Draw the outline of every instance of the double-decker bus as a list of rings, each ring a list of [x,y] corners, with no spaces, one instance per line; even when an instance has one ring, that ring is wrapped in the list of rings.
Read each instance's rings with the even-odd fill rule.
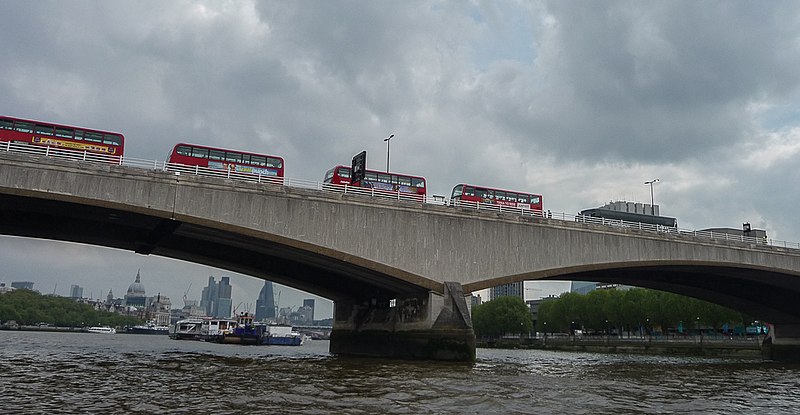
[[[459,184],[454,187],[451,195],[451,199],[455,205],[464,202],[475,204],[480,203],[497,205],[531,210],[536,214],[541,214],[543,209],[543,201],[541,195],[490,188],[466,184]]]
[[[364,180],[360,183],[353,184],[356,186],[374,189],[387,192],[417,195],[423,200],[426,194],[426,180],[422,177],[400,174],[366,170]],[[351,167],[343,166],[339,165],[327,171],[323,181],[326,183],[341,185],[349,185],[351,176]]]
[[[184,143],[178,143],[172,150],[168,159],[169,163],[196,166],[233,173],[249,174],[267,177],[284,178],[284,160],[280,157],[254,153],[223,149]]]
[[[123,156],[124,148],[124,136],[119,133],[98,130],[5,116],[0,116],[0,142],[22,143],[40,146],[44,146],[103,155],[112,156],[117,160]]]

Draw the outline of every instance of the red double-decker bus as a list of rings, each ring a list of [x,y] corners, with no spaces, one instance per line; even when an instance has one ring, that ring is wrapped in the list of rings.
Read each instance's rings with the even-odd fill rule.
[[[426,194],[426,182],[423,177],[392,173],[381,172],[370,170],[366,170],[364,180],[360,183],[353,184],[357,186],[395,193],[405,193],[418,195],[423,201]],[[351,172],[351,167],[343,166],[339,165],[327,171],[323,181],[326,183],[341,185],[350,184]]]
[[[254,153],[216,148],[193,144],[179,143],[172,150],[168,159],[169,163],[203,167],[227,172],[249,174],[262,176],[284,178],[284,160],[280,157]]]
[[[451,196],[451,200],[455,202],[467,202],[491,204],[532,210],[535,213],[541,213],[543,209],[543,201],[541,195],[490,188],[466,184],[459,184],[454,187]]]
[[[118,158],[123,156],[124,150],[124,136],[119,133],[98,130],[5,116],[0,116],[0,142],[22,143],[40,146],[49,146],[57,148],[103,155]]]

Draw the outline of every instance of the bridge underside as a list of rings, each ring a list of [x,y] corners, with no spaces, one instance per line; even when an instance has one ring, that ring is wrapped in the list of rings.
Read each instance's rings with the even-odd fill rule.
[[[331,352],[337,354],[466,361],[475,359],[475,339],[470,316],[460,284],[450,288],[429,282],[422,286],[338,258],[296,248],[260,237],[227,231],[200,224],[103,207],[80,205],[68,202],[2,194],[0,198],[0,234],[74,242],[127,250],[146,255],[150,254],[212,266],[276,282],[334,300],[334,328],[331,335]]]
[[[212,266],[261,278],[319,295],[334,300],[355,300],[376,298],[383,302],[396,297],[396,293],[412,293],[427,292],[430,287],[423,287],[336,258],[302,250],[258,237],[234,233],[196,224],[108,208],[74,204],[66,202],[0,194],[0,234],[74,242],[121,249],[146,255],[150,254]]]

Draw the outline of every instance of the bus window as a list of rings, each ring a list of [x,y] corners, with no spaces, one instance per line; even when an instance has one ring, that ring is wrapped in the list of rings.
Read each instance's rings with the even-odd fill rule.
[[[15,124],[15,130],[20,132],[27,133],[32,133],[33,131],[33,125],[32,123],[24,122],[17,121]]]
[[[530,203],[529,196],[525,194],[519,194],[518,196],[518,200],[516,200],[520,203],[528,204]]]
[[[463,185],[457,185],[453,190],[451,197],[454,198],[461,197],[463,188]]]
[[[181,145],[176,148],[176,152],[178,155],[185,156],[191,156],[191,147],[182,145]]]
[[[516,203],[518,200],[518,196],[516,193],[508,192],[507,191],[506,198],[507,201]]]
[[[105,133],[103,142],[106,144],[115,145],[121,145],[122,141],[119,136],[111,134],[106,134]]]
[[[5,119],[0,118],[0,129],[12,130],[13,128],[13,121]]]
[[[386,174],[378,174],[377,177],[377,181],[383,183],[391,183],[391,179],[390,175]]]
[[[377,181],[377,174],[373,172],[366,172],[365,175],[365,180],[372,181]]]
[[[338,175],[342,178],[350,178],[351,176],[350,172],[350,168],[346,168],[342,167],[344,168],[339,168],[338,173]]]
[[[74,133],[74,139],[77,140],[83,140],[84,135],[84,131],[82,130],[75,130]]]
[[[476,194],[475,188],[474,187],[466,186],[464,188],[463,195],[471,197],[474,197]]]
[[[413,186],[412,182],[413,182],[411,178],[409,177],[401,176],[397,176],[397,184],[404,186]]]
[[[84,140],[87,141],[99,143],[102,143],[102,134],[93,132],[86,132],[84,136]]]
[[[44,125],[39,124],[35,125],[35,133],[38,134],[51,136],[53,135],[54,127],[45,125]]]
[[[267,167],[277,168],[281,168],[283,167],[282,162],[280,159],[271,157],[267,157]]]
[[[245,164],[251,164],[251,159],[250,155],[246,154],[241,154],[241,162]]]
[[[226,152],[225,155],[225,160],[229,162],[241,163],[241,154],[232,152]]]
[[[422,179],[416,178],[412,178],[412,186],[415,187],[420,188],[424,188],[425,186],[425,181]]]
[[[250,158],[251,164],[258,166],[263,167],[267,165],[267,158],[263,156],[261,156],[251,155]]]
[[[74,133],[72,129],[57,127],[56,126],[55,132],[55,136],[62,138],[69,138],[69,139],[73,138]]]
[[[533,204],[537,204],[541,203],[541,201],[540,197],[536,196],[531,196],[531,200],[530,203]]]
[[[220,161],[224,161],[225,157],[225,152],[221,150],[210,150],[209,153],[209,159],[212,160]],[[180,151],[179,154],[181,154]]]
[[[330,183],[332,180],[334,174],[334,170],[332,169],[331,169],[327,171],[324,177],[323,182]]]
[[[190,156],[200,158],[208,158],[208,156],[209,150],[207,149],[192,147]]]
[[[486,189],[477,188],[476,187],[474,196],[484,199],[489,198],[489,194]]]

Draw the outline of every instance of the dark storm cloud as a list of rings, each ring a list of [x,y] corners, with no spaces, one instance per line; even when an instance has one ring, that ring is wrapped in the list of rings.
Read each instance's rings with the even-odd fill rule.
[[[751,138],[755,126],[747,110],[754,101],[789,99],[796,93],[800,74],[794,69],[800,62],[796,3],[785,3],[773,8],[750,2],[699,3],[695,2],[550,2],[545,11],[551,15],[537,29],[540,45],[537,67],[532,73],[520,66],[513,80],[502,82],[491,79],[476,94],[496,111],[492,116],[501,125],[513,125],[521,142],[527,136],[536,148],[556,153],[560,158],[646,160],[658,162],[682,160]],[[493,77],[509,79],[509,75],[498,71]]]
[[[448,194],[454,184],[465,182],[542,193],[548,210],[574,212],[619,198],[650,201],[644,181],[661,177],[655,196],[663,211],[690,227],[733,226],[744,220],[756,221],[784,239],[800,239],[800,229],[783,207],[800,204],[800,196],[780,184],[794,178],[800,154],[795,150],[800,134],[796,133],[800,53],[800,4],[793,2],[696,1],[502,2],[208,1],[1,1],[4,19],[0,29],[0,113],[119,131],[126,135],[128,157],[163,160],[174,143],[187,141],[284,156],[289,177],[318,181],[327,169],[367,149],[369,168],[385,168],[386,136],[393,133],[391,169],[426,176],[431,194]],[[4,264],[24,274],[27,265],[0,251]]]

